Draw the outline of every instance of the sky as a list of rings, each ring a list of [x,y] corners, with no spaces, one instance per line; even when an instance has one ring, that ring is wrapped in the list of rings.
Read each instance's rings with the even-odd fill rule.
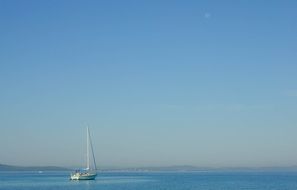
[[[127,167],[189,165],[207,167],[242,167],[297,166],[297,2],[293,0],[283,1],[250,1],[246,0],[230,1],[169,1],[164,0],[136,1],[104,0],[100,1],[56,0],[45,1],[35,0],[0,0],[0,163],[7,164],[30,166],[54,165],[59,166],[79,166],[85,164],[86,125],[90,126],[96,160],[98,169],[108,167]]]

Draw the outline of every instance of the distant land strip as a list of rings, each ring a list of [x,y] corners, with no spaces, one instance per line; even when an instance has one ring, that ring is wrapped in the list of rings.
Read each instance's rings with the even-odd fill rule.
[[[69,168],[66,168],[54,166],[14,166],[10,165],[0,164],[0,171],[62,171],[69,170]]]
[[[107,172],[196,172],[208,172],[215,171],[220,172],[220,171],[224,172],[228,171],[232,172],[241,171],[250,171],[259,172],[264,171],[262,172],[269,171],[288,171],[297,172],[297,166],[279,167],[222,167],[218,168],[210,167],[205,167],[189,166],[185,165],[183,166],[175,166],[153,167],[139,167],[131,168],[133,167],[125,168],[99,168],[98,171]],[[12,165],[0,164],[0,171],[69,171],[74,169],[72,168],[63,167],[51,166],[16,166]]]

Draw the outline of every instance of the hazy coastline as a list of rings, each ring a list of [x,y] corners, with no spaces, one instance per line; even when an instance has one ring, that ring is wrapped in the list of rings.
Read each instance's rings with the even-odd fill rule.
[[[294,172],[297,171],[297,166],[277,167],[216,167],[218,168],[212,167],[205,167],[191,166],[186,165],[182,166],[171,166],[149,167],[112,167],[108,168],[98,169],[98,171],[107,172],[184,172],[201,172],[216,171],[220,172],[220,171],[224,172],[233,171],[256,171],[254,172],[260,171],[258,172],[264,171],[262,172],[269,171],[286,171],[286,172],[290,171]],[[74,169],[80,167],[71,167],[49,166],[19,166],[3,164],[0,164],[0,171],[70,171]]]

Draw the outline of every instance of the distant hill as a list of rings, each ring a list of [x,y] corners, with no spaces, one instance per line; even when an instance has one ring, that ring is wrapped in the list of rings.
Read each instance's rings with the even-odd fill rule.
[[[128,168],[124,168],[116,169],[118,168],[108,169],[103,169],[103,171],[169,171],[167,172],[174,171],[206,171],[210,170],[212,169],[203,167],[187,166],[164,166],[162,167],[142,167]]]
[[[240,171],[247,172],[251,171],[256,172],[267,172],[280,171],[297,172],[297,166],[285,167],[225,167],[217,168],[205,167],[189,166],[185,165],[183,166],[174,166],[152,167],[146,167],[124,168],[99,168],[98,170],[102,171],[103,172],[196,172],[194,171],[201,172],[208,171],[229,172],[227,171],[234,172]],[[14,166],[10,165],[0,164],[0,171],[67,171],[72,169],[62,167],[50,166]]]
[[[0,164],[0,171],[62,171],[69,170],[69,169],[61,167],[51,166],[28,166],[30,167],[22,166],[16,166]]]
[[[101,171],[122,172],[173,172],[208,172],[206,171],[212,172],[210,171],[215,172],[215,171],[220,172],[277,172],[281,171],[290,172],[296,172],[297,170],[297,166],[287,167],[224,167],[218,168],[208,167],[204,167],[190,166],[184,165],[186,166],[174,166],[154,167],[145,167],[125,168],[101,169]]]

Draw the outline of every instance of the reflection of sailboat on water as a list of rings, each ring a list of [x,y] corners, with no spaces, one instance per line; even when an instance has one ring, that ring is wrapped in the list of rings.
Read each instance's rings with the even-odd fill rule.
[[[70,177],[71,180],[93,180],[95,179],[97,175],[96,170],[97,170],[96,165],[93,149],[91,138],[88,126],[87,129],[87,168],[82,171],[78,170],[72,173]],[[90,157],[90,149],[91,151],[92,160]],[[90,166],[93,165],[93,168]]]

